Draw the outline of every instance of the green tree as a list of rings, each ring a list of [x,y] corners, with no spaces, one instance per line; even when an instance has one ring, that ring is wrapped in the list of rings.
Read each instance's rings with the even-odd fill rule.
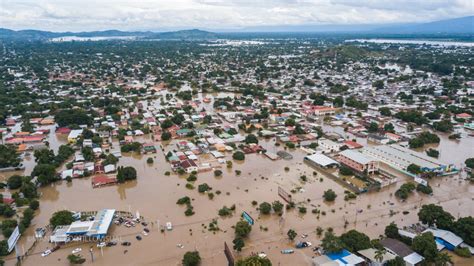
[[[438,253],[434,261],[436,266],[441,266],[452,265],[452,260],[450,255],[444,252],[440,252],[442,253]]]
[[[342,251],[344,247],[344,245],[340,238],[336,236],[331,232],[330,231],[326,231],[323,239],[321,245],[326,252],[329,253],[338,253]]]
[[[39,182],[42,186],[47,185],[57,180],[58,179],[55,166],[50,164],[37,164],[34,168],[31,174],[32,177],[37,177],[37,182]]]
[[[44,149],[36,150],[34,152],[35,162],[37,162],[39,164],[50,164],[54,162],[55,160],[55,155],[53,151],[45,148]]]
[[[384,249],[377,249],[375,253],[375,257],[374,255],[375,260],[379,262],[380,264],[383,260],[383,258],[386,253],[386,250]]]
[[[472,169],[474,169],[474,158],[469,158],[465,160],[465,164],[467,168],[468,167]]]
[[[17,189],[21,187],[23,181],[23,177],[18,175],[13,175],[7,179],[7,184],[10,189]]]
[[[55,212],[50,219],[50,223],[52,226],[54,228],[60,225],[68,225],[74,222],[73,213],[69,211],[65,210],[60,211],[56,212]]]
[[[288,238],[292,241],[296,238],[297,234],[296,231],[295,231],[292,229],[290,229],[287,233]]]
[[[454,233],[455,233],[460,237],[469,245],[474,246],[474,217],[470,216],[466,217],[463,217],[458,219],[454,224],[452,228]]]
[[[275,213],[281,213],[283,209],[284,205],[284,204],[277,200],[276,202],[275,200],[272,204],[272,207]]]
[[[359,232],[355,230],[351,230],[342,234],[340,238],[344,245],[349,251],[354,252],[372,247],[371,242],[369,237],[363,233]]]
[[[327,190],[326,190],[323,195],[324,200],[331,202],[335,200],[337,196],[337,194],[331,189]]]
[[[414,251],[415,251],[424,257],[429,262],[434,262],[438,253],[437,248],[433,234],[431,232],[427,232],[417,236],[413,239],[412,247]]]
[[[349,176],[354,174],[353,170],[350,168],[346,166],[342,165],[341,165],[339,169],[339,174]]]
[[[252,228],[246,221],[240,220],[242,221],[238,221],[235,226],[235,233],[236,237],[240,237],[243,238],[247,237],[250,232],[251,232]]]
[[[373,133],[378,131],[379,127],[379,125],[375,122],[371,122],[367,128],[368,131]]]
[[[422,206],[418,213],[418,217],[421,222],[430,226],[436,226],[441,229],[445,229],[448,230],[452,228],[454,220],[454,217],[448,212],[444,211],[442,207],[434,204],[430,204]]]
[[[86,260],[82,257],[79,255],[73,254],[71,254],[67,256],[67,258],[70,264],[83,264]]]
[[[91,125],[93,121],[92,117],[87,114],[84,110],[78,109],[65,109],[67,110],[62,110],[55,115],[55,122],[61,127],[76,125]]]
[[[198,251],[189,251],[185,253],[182,260],[182,265],[185,266],[196,266],[200,265],[201,261],[201,259],[200,255]]]
[[[420,166],[417,165],[412,163],[413,164],[411,164],[407,167],[407,171],[414,174],[417,174],[421,173],[421,169]]]
[[[172,134],[171,133],[167,131],[163,131],[161,136],[161,140],[164,141],[170,140],[172,138]]]
[[[253,134],[248,134],[245,138],[244,142],[248,144],[253,143],[258,144],[258,140],[257,136],[256,136]]]
[[[250,256],[242,260],[238,260],[235,265],[238,266],[272,266],[272,265],[271,261],[267,258],[263,258],[257,255],[252,255],[254,256]]]
[[[396,256],[394,259],[387,261],[385,265],[388,266],[405,266],[406,264],[403,258],[399,256]]]
[[[0,256],[5,256],[9,254],[8,251],[8,245],[7,240],[1,240],[0,243]]]
[[[272,208],[272,205],[270,203],[266,202],[262,202],[259,206],[259,209],[261,214],[265,214],[265,215],[270,213]]]
[[[135,180],[137,177],[137,172],[135,168],[130,166],[124,167],[122,166],[118,168],[117,175],[117,179],[119,183],[122,183],[129,180]]]
[[[244,153],[240,151],[236,151],[233,155],[234,156],[232,156],[234,160],[241,160],[239,161],[245,160],[245,155]]]
[[[384,131],[394,133],[395,131],[394,127],[392,123],[388,123],[384,125]]]
[[[390,224],[385,227],[385,231],[384,232],[386,237],[395,239],[399,239],[400,237],[398,230],[398,229],[397,225],[393,222],[390,223]]]
[[[382,116],[391,116],[391,112],[390,108],[386,107],[383,107],[379,108],[379,111]]]
[[[11,145],[0,145],[0,168],[13,167],[15,167],[19,165],[21,161],[15,147]]]
[[[236,237],[233,241],[233,249],[238,251],[240,252],[245,245],[244,239],[240,237]]]

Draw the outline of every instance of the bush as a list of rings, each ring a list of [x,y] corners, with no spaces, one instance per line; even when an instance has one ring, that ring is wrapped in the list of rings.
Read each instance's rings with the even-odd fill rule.
[[[279,200],[275,201],[272,203],[272,207],[275,213],[281,213],[283,209],[284,205],[279,201],[277,201]]]
[[[74,222],[73,213],[69,211],[65,210],[62,210],[62,211],[55,212],[52,216],[50,220],[50,223],[52,226],[54,228],[60,225],[68,225]]]
[[[410,182],[404,184],[395,192],[395,196],[399,198],[404,199],[408,198],[408,197],[413,191],[416,188],[414,184]]]
[[[234,160],[241,160],[239,161],[245,160],[245,155],[244,153],[240,151],[236,151],[233,155],[234,156],[232,156]]]
[[[349,176],[354,174],[352,169],[348,167],[342,165],[339,170],[339,174]]]
[[[133,180],[137,178],[137,172],[135,168],[130,166],[124,167],[122,166],[118,168],[117,175],[117,181],[120,183],[122,183],[129,180]]]
[[[236,237],[240,237],[243,238],[247,237],[250,232],[251,232],[252,228],[246,221],[240,220],[242,221],[238,221],[235,226],[235,233]]]
[[[7,184],[10,189],[17,189],[21,187],[22,183],[23,177],[18,175],[13,175],[7,179]]]
[[[171,139],[172,136],[171,133],[167,132],[169,131],[164,131],[161,136],[161,140],[163,141],[167,141]]]
[[[336,199],[337,195],[332,189],[328,189],[330,190],[326,190],[323,195],[324,200],[332,202],[333,201]]]
[[[184,254],[182,261],[183,266],[197,266],[200,264],[201,260],[201,258],[198,251],[192,251],[194,252],[189,251]]]
[[[198,187],[198,192],[203,193],[209,190],[211,190],[211,187],[206,183],[202,183],[204,184],[200,184]]]
[[[259,209],[261,214],[269,214],[271,212],[272,206],[271,204],[267,202],[264,202],[259,205]]]
[[[149,157],[147,160],[148,165],[149,164],[153,164],[154,161],[153,158]]]
[[[218,213],[219,216],[230,216],[232,214],[232,210],[225,206],[219,210]]]
[[[439,151],[431,148],[427,150],[426,153],[427,155],[431,157],[438,158],[439,156]]]
[[[470,258],[471,257],[471,253],[469,249],[465,247],[462,248],[458,247],[457,247],[454,249],[454,253],[459,256],[467,258]]]
[[[79,255],[71,254],[67,256],[67,258],[70,264],[83,264],[86,260]]]
[[[39,207],[39,201],[37,200],[32,200],[29,205],[30,208],[34,210],[37,210]]]
[[[189,182],[193,182],[197,180],[197,176],[193,174],[191,174],[186,180]]]
[[[432,188],[428,185],[429,186],[425,186],[421,184],[418,184],[416,188],[416,190],[425,194],[432,194],[433,192]]]
[[[215,170],[214,172],[214,176],[217,177],[222,176],[223,172],[220,170]]]
[[[193,206],[189,205],[188,205],[186,210],[185,213],[186,216],[191,216],[195,214],[195,212],[193,210]]]
[[[179,199],[178,198],[177,204],[181,205],[184,204],[189,204],[191,203],[191,199],[187,196],[186,196],[184,197],[183,197]]]
[[[293,241],[297,235],[296,231],[292,230],[294,229],[289,229],[289,231],[287,233],[288,238]]]

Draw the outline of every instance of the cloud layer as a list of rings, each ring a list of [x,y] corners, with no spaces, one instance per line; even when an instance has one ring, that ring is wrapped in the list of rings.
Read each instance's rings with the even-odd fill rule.
[[[465,16],[474,14],[474,0],[271,0],[119,0],[0,0],[0,27],[16,29],[39,29],[57,31],[85,31],[110,29],[133,30],[163,30],[189,28],[220,29],[238,29],[248,27],[335,24],[373,24],[411,22],[423,22]]]

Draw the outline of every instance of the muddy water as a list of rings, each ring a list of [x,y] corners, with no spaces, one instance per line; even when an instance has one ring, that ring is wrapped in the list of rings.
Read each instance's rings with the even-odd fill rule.
[[[257,220],[241,254],[234,253],[236,257],[246,256],[253,252],[265,251],[276,265],[309,265],[312,254],[310,249],[298,250],[292,255],[280,255],[280,249],[291,248],[293,244],[286,239],[286,232],[292,228],[300,234],[309,234],[308,240],[318,245],[320,239],[315,234],[316,227],[333,228],[337,234],[355,228],[377,238],[383,232],[385,225],[393,221],[402,226],[417,222],[416,209],[427,203],[438,203],[457,217],[474,215],[474,187],[457,177],[442,178],[431,181],[435,196],[428,196],[415,193],[403,204],[392,195],[406,178],[401,176],[401,182],[376,192],[362,195],[350,202],[343,201],[344,188],[320,174],[313,175],[314,170],[303,162],[304,153],[299,150],[289,150],[294,159],[273,161],[259,154],[247,155],[245,162],[234,162],[232,170],[223,166],[223,177],[215,178],[211,172],[199,174],[195,186],[207,182],[212,188],[215,196],[212,201],[204,194],[185,188],[185,176],[164,176],[165,172],[171,170],[160,149],[156,155],[137,155],[125,154],[118,164],[134,166],[138,172],[138,180],[124,184],[92,189],[90,178],[75,179],[72,183],[60,182],[41,188],[41,206],[30,227],[23,235],[19,242],[20,250],[31,247],[34,228],[46,226],[53,212],[64,209],[81,211],[108,208],[133,212],[138,211],[150,222],[154,222],[150,234],[139,242],[134,237],[142,231],[141,226],[129,228],[113,225],[110,233],[121,240],[133,242],[131,247],[117,246],[103,249],[103,255],[97,247],[93,247],[94,264],[103,265],[178,265],[185,251],[198,250],[203,258],[203,265],[224,265],[223,244],[225,240],[232,247],[233,231],[232,226],[238,221],[241,211],[246,211]],[[87,260],[86,264],[91,264],[90,243],[69,245],[44,258],[39,254],[52,245],[44,241],[38,243],[24,262],[25,265],[68,265],[66,258],[75,247],[83,248],[82,254]],[[277,194],[279,185],[289,192],[293,190],[298,191],[292,195],[298,206],[306,206],[308,213],[299,215],[297,208],[285,212],[282,219],[274,214],[261,217],[251,202],[282,200]],[[443,136],[438,148],[441,152],[441,161],[459,163],[468,157],[474,157],[474,151],[465,147],[474,147],[473,137],[465,137],[456,143]],[[183,196],[191,196],[195,214],[189,218],[184,215],[185,207],[176,205],[176,201]],[[236,211],[232,217],[218,218],[217,211],[225,205],[229,207],[236,204]],[[322,199],[323,192],[331,187],[338,195],[335,203],[325,203]],[[49,139],[51,148],[56,149],[66,139],[51,132]],[[274,139],[262,140],[261,145],[274,153],[284,148],[274,146]],[[215,217],[221,232],[213,233],[204,228]],[[34,158],[32,154],[26,161],[24,174],[29,174],[34,166]],[[173,223],[175,229],[161,234],[159,227],[169,221]],[[173,142],[165,148],[165,153],[176,148]],[[213,159],[208,156],[200,156],[201,163]],[[314,208],[326,213],[318,215],[310,213]],[[147,157],[154,157],[154,164],[146,164]],[[309,177],[307,182],[300,181],[301,174]],[[11,255],[6,262],[13,266],[14,259]],[[3,179],[14,173],[1,173]],[[241,170],[242,174],[237,176],[234,170]],[[141,141],[150,141],[148,137],[142,137]],[[182,244],[184,248],[178,248],[176,244]],[[232,159],[229,152],[226,159]],[[363,210],[359,215],[355,210]],[[404,216],[403,211],[410,212]]]

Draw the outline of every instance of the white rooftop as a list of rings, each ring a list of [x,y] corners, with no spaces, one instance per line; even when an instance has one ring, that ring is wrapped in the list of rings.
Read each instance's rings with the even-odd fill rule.
[[[404,257],[403,259],[411,265],[417,265],[415,264],[419,263],[424,260],[424,257],[415,252],[414,252],[409,255]]]
[[[430,229],[427,229],[423,232],[431,232],[435,237],[440,238],[456,247],[456,246],[460,245],[463,241],[464,240],[455,234],[449,231],[440,229],[434,229],[428,228]]]
[[[331,158],[323,154],[320,154],[316,153],[311,155],[305,157],[305,158],[318,164],[324,167],[334,164],[339,165],[339,163]]]
[[[356,162],[365,165],[375,160],[371,158],[366,156],[359,152],[347,149],[339,153],[339,154],[352,160]]]

